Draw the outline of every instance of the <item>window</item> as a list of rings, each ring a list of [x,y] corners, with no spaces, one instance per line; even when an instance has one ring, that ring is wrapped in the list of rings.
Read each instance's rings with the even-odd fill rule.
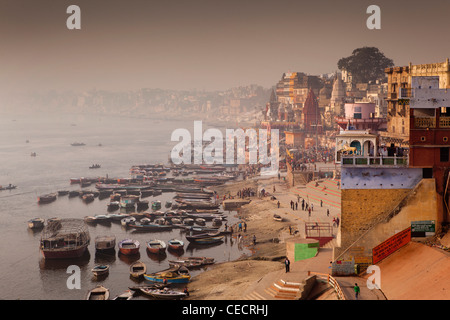
[[[354,119],[362,119],[362,114],[360,113],[354,113]]]
[[[423,178],[425,179],[429,178],[433,178],[433,169],[431,168],[423,168]]]
[[[442,147],[441,149],[440,147],[440,162],[448,162],[450,160],[449,157],[450,152],[449,154],[449,152],[450,148],[446,147]]]

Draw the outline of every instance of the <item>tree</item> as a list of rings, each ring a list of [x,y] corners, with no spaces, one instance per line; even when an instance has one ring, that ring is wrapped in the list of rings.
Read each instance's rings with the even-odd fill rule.
[[[366,83],[370,81],[383,80],[385,79],[385,74],[384,69],[394,66],[393,60],[388,58],[376,47],[364,47],[353,50],[351,57],[341,58],[338,62],[338,68],[341,70],[345,70],[349,72],[357,83]]]

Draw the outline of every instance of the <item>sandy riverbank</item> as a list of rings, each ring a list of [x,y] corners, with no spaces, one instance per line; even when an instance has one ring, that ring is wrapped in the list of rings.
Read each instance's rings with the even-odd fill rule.
[[[281,222],[273,220],[273,215],[277,208],[277,202],[267,197],[261,199],[255,196],[249,198],[251,203],[242,207],[238,212],[238,216],[247,223],[247,232],[241,232],[243,239],[243,245],[252,250],[252,255],[235,261],[217,264],[210,267],[204,272],[192,278],[189,285],[190,295],[189,299],[196,300],[229,300],[242,299],[244,293],[249,285],[253,284],[269,272],[281,270],[284,268],[283,261],[286,253],[285,244],[277,242],[281,234],[289,234],[289,226],[294,224],[287,213],[283,217],[285,221]],[[234,197],[241,188],[253,188],[257,191],[259,186],[264,185],[267,191],[271,190],[272,180],[246,180],[213,188],[222,196],[229,193]],[[252,244],[254,234],[256,238],[256,245]],[[233,236],[237,237],[238,233],[236,231]],[[280,187],[277,180],[276,187]]]

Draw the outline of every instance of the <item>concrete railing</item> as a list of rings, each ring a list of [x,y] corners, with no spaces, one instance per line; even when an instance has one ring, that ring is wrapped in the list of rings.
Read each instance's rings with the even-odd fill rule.
[[[409,164],[409,157],[398,157],[397,156],[391,157],[386,157],[378,156],[380,157],[368,156],[343,156],[341,160],[342,166],[359,166],[357,165],[366,166],[400,166],[407,167]]]

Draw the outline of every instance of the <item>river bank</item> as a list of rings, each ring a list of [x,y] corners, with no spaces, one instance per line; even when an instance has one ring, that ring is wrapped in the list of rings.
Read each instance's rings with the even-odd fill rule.
[[[284,236],[289,236],[290,226],[295,230],[295,219],[288,212],[284,213],[282,222],[273,219],[274,213],[283,211],[283,207],[278,208],[277,200],[271,200],[271,195],[259,199],[258,192],[262,187],[267,191],[272,190],[275,183],[277,190],[286,186],[274,179],[250,179],[220,186],[214,188],[221,198],[225,195],[237,196],[239,190],[250,188],[257,191],[255,196],[246,198],[252,201],[238,210],[238,216],[246,226],[246,230],[233,232],[233,239],[239,245],[245,246],[251,250],[251,256],[242,256],[238,260],[217,264],[210,267],[205,271],[191,279],[189,286],[190,294],[189,300],[236,300],[243,299],[248,288],[270,272],[276,272],[284,269],[283,261],[286,254],[285,243],[278,240]],[[254,235],[256,239],[256,245],[252,244]],[[242,237],[242,242],[238,241],[239,233]]]

